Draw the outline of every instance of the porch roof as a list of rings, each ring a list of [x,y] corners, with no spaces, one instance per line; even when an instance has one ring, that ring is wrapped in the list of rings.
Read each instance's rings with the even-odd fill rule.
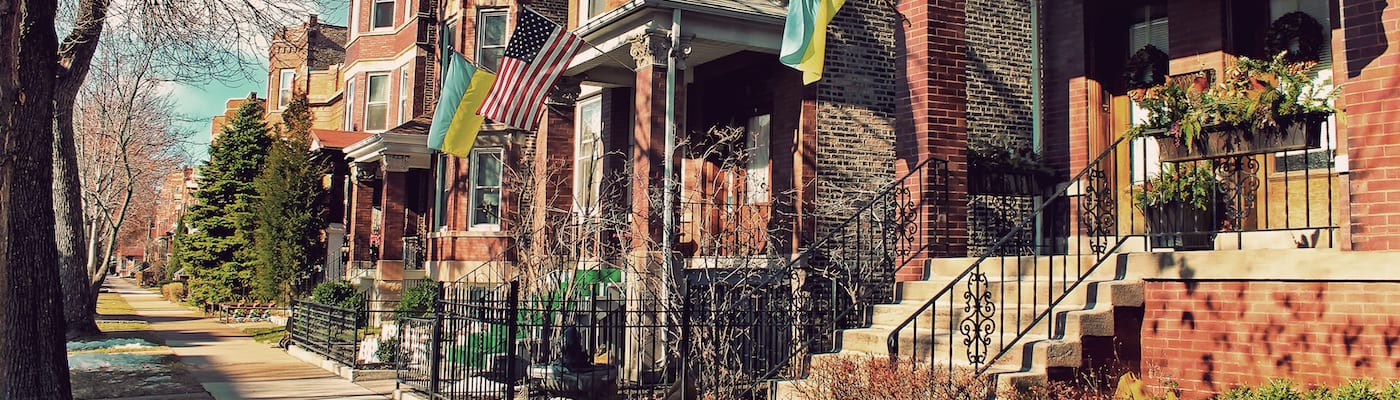
[[[342,149],[346,147],[370,136],[370,133],[322,129],[311,129],[312,138],[311,149],[315,150],[324,148],[329,149]]]
[[[635,80],[636,63],[631,54],[631,43],[637,38],[650,32],[670,32],[672,10],[681,10],[680,25],[682,34],[691,37],[690,53],[686,60],[687,66],[695,66],[746,50],[777,55],[780,49],[786,8],[766,0],[632,0],[576,28],[575,32],[588,43],[573,60],[564,75],[583,76],[586,83],[607,86],[631,86]]]

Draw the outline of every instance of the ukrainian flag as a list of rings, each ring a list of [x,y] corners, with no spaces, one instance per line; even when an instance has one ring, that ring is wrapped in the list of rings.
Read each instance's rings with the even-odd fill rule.
[[[452,52],[445,79],[442,85],[441,95],[435,109],[428,140],[428,147],[463,158],[469,155],[484,119],[475,112],[484,100],[496,76],[489,72],[477,68],[456,52]]]
[[[803,84],[810,84],[821,79],[823,69],[827,27],[846,0],[792,0],[789,5],[780,56],[780,62],[803,72]]]

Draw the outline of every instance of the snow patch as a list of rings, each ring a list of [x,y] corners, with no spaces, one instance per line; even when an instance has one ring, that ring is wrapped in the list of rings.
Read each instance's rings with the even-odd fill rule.
[[[160,356],[123,353],[85,353],[67,356],[70,370],[81,371],[137,371],[163,369],[160,360]]]
[[[115,338],[96,341],[76,342],[67,342],[67,351],[80,351],[106,349],[110,349],[133,350],[145,348],[156,347],[153,343],[137,338]]]

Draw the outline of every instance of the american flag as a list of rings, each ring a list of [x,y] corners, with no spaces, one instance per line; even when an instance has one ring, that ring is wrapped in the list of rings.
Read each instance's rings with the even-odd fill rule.
[[[502,59],[497,79],[477,114],[519,129],[534,129],[539,119],[541,104],[548,91],[579,49],[582,42],[576,35],[530,9],[522,7],[518,15],[516,26]]]

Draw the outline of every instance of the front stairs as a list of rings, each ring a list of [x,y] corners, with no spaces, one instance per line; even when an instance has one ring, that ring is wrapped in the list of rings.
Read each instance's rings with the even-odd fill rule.
[[[1000,336],[993,334],[989,359],[1005,347],[1007,352],[987,369],[986,374],[995,380],[997,388],[1023,387],[1045,383],[1048,369],[1079,368],[1083,361],[1082,339],[1089,336],[1110,337],[1115,336],[1114,307],[1143,307],[1142,279],[1126,279],[1126,254],[1112,254],[1095,270],[1096,256],[1056,256],[994,257],[984,260],[981,269],[988,279],[985,289],[998,309],[992,317]],[[813,366],[824,358],[856,355],[867,356],[888,356],[887,339],[892,331],[975,262],[975,258],[930,259],[925,280],[897,283],[895,303],[872,306],[870,327],[844,330],[836,333],[839,352],[811,355]],[[924,311],[915,322],[901,330],[899,350],[901,358],[944,367],[950,362],[956,367],[971,368],[963,335],[956,330],[965,316],[964,293],[970,289],[966,277],[936,301],[938,306]],[[1069,292],[1051,314],[1046,314],[1047,304],[1075,283],[1078,271],[1091,271],[1083,281]],[[793,380],[775,384],[776,398],[799,398],[792,389]],[[1027,335],[1014,342],[1019,331],[1028,327]],[[1058,318],[1054,332],[1050,331],[1050,317]],[[1033,323],[1038,314],[1046,317]],[[937,325],[930,334],[930,322]]]

